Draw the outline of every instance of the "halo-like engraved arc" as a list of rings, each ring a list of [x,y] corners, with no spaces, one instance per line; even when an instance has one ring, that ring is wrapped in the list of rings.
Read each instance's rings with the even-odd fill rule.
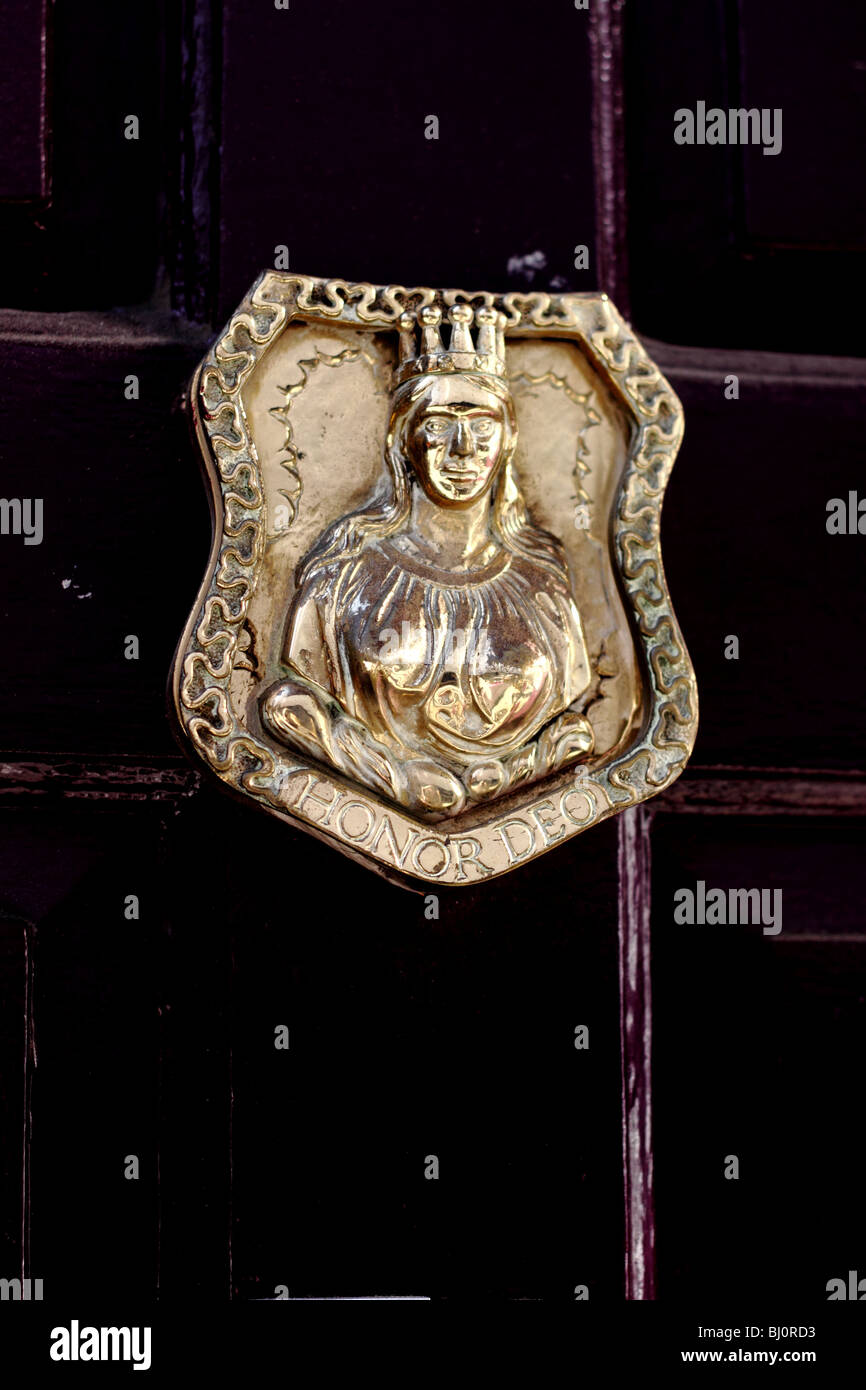
[[[229,684],[265,544],[264,496],[260,467],[239,392],[261,357],[294,317],[372,329],[393,328],[402,312],[428,304],[483,301],[506,314],[506,332],[520,337],[566,337],[576,340],[632,419],[632,436],[613,516],[613,544],[622,587],[641,653],[650,700],[638,738],[598,769],[578,768],[573,787],[586,796],[587,815],[568,826],[564,839],[663,789],[679,776],[691,752],[697,731],[698,707],[694,672],[668,596],[661,555],[659,530],[662,498],[683,434],[683,410],[674,392],[605,294],[489,293],[382,286],[269,271],[260,276],[197,372],[191,387],[196,432],[206,464],[215,519],[213,543],[207,573],[175,658],[173,681],[176,714],[198,753],[228,786],[291,818],[284,788],[293,774],[310,770],[250,733],[238,722],[229,697]],[[363,862],[377,857],[384,872],[394,867],[383,851],[367,850]],[[401,812],[401,823],[426,829]],[[437,829],[448,844],[447,822]],[[327,780],[340,787],[341,778],[329,775]]]

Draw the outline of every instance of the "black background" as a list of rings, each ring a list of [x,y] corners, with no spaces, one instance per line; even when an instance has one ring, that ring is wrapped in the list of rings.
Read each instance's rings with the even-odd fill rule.
[[[55,0],[43,70],[33,3],[10,3],[0,128],[0,350],[3,364],[2,493],[45,498],[44,544],[0,537],[3,635],[0,958],[4,1004],[0,1037],[0,1276],[43,1278],[46,1300],[82,1295],[218,1301],[365,1293],[571,1301],[583,1283],[594,1307],[633,1297],[825,1301],[827,1280],[866,1268],[860,1124],[864,1044],[862,609],[863,537],[826,534],[826,501],[863,485],[861,331],[855,301],[862,258],[862,36],[856,6],[795,0],[592,1],[589,13],[560,0],[420,6],[218,0],[130,7]],[[700,680],[702,729],[683,781],[639,815],[651,849],[639,866],[651,960],[656,1259],[640,1289],[626,1272],[618,941],[623,899],[621,825],[609,822],[497,882],[441,895],[439,920],[425,918],[423,897],[389,885],[319,843],[221,795],[174,746],[164,712],[166,672],[208,557],[209,518],[183,406],[185,385],[207,342],[281,244],[293,270],[387,283],[609,290],[684,400],[687,436],[667,494],[662,536],[670,589]],[[784,108],[782,153],[675,145],[672,112],[697,102]],[[784,932],[675,926],[672,893],[695,883],[784,889]],[[440,1157],[440,1181],[424,1180],[425,1155]],[[125,635],[139,635],[141,659],[124,660]],[[141,920],[124,919],[124,897],[140,896]],[[122,138],[127,114],[140,116],[140,140]],[[125,1155],[140,1157],[139,1181],[123,1178]],[[723,1179],[726,1155],[739,1155],[740,1180]],[[590,1051],[572,1046],[579,1023],[590,1025]],[[740,660],[724,660],[726,635],[739,635]],[[290,1051],[273,1049],[278,1024],[290,1027]],[[140,377],[140,400],[123,398],[129,373]],[[574,270],[575,246],[589,247],[589,270]],[[427,115],[439,116],[439,140],[423,138]]]

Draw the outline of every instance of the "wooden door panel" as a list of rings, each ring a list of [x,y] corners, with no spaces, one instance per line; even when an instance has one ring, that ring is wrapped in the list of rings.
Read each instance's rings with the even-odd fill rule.
[[[862,587],[861,536],[828,533],[828,502],[857,491],[863,477],[861,427],[864,374],[854,361],[838,361],[829,369],[813,358],[794,361],[769,354],[698,354],[658,347],[658,355],[685,407],[687,432],[666,496],[662,530],[666,574],[700,684],[701,722],[694,757],[696,764],[807,768],[861,766],[866,748],[862,704],[863,656],[852,619]],[[730,636],[738,639],[739,658],[728,658]]]
[[[437,894],[439,918],[426,917],[434,898],[369,880],[369,872],[261,817],[256,842],[265,870],[257,883],[239,881],[226,902],[233,930],[234,1275],[239,1297],[271,1297],[279,1284],[295,1295],[379,1293],[572,1299],[578,1283],[605,1303],[622,1297],[622,1197],[619,1068],[616,826],[609,824],[514,876],[474,889]],[[290,1049],[275,1049],[275,1027],[289,1027]],[[430,1155],[439,1159],[439,1179],[424,1177]],[[575,1048],[575,1029],[588,1028],[588,1048]],[[246,808],[231,808],[240,832]]]
[[[0,305],[43,310],[101,308],[144,302],[154,292],[177,163],[169,113],[175,98],[172,7],[161,4],[107,8],[94,0],[55,0],[50,4],[11,0],[4,16],[6,76],[4,122],[15,134],[4,143],[5,178],[0,174],[0,225],[5,249],[0,268]]]
[[[866,954],[863,914],[850,889],[864,822],[695,818],[657,818],[653,836],[654,1107],[659,1298],[682,1301],[696,1287],[709,1299],[744,1298],[763,1308],[779,1296],[811,1307],[825,1299],[827,1282],[855,1267],[866,1231],[866,1212],[857,1196],[858,1130],[856,1069],[864,1047]],[[753,925],[680,925],[674,922],[674,892],[703,878],[709,887],[783,886],[783,930],[774,936]],[[739,1177],[724,1176],[732,1155],[739,1162]]]
[[[40,1279],[54,1295],[101,1294],[116,1284],[138,1297],[151,1297],[158,1271],[158,1133],[159,1025],[154,948],[160,926],[148,903],[137,922],[124,917],[125,895],[137,892],[146,903],[146,881],[153,876],[158,847],[153,819],[104,804],[70,818],[67,807],[26,812],[3,809],[3,915],[14,912],[27,921],[27,998],[21,1022],[31,1040],[27,1075],[18,1072],[28,1105],[5,1140],[23,1155],[28,1177],[24,1220],[23,1276]],[[129,1156],[138,1161],[138,1177],[126,1177]]]
[[[13,660],[15,679],[3,685],[1,746],[8,751],[35,749],[58,753],[174,753],[174,744],[165,721],[165,689],[170,658],[204,571],[209,548],[208,505],[192,452],[181,396],[199,354],[198,344],[186,345],[165,319],[126,324],[96,316],[62,316],[38,327],[27,315],[7,314],[0,321],[8,390],[19,406],[7,419],[4,448],[8,464],[7,493],[42,500],[42,543],[26,545],[24,536],[6,535],[0,548],[4,643]],[[126,659],[126,637],[138,636],[139,658]],[[183,528],[164,527],[168,515],[184,516]]]
[[[224,6],[224,83],[221,106],[219,319],[227,319],[260,269],[273,266],[275,246],[287,245],[291,270],[379,283],[522,289],[556,283],[588,291],[597,285],[592,161],[590,56],[587,16],[553,0],[540,0],[529,13],[506,14],[491,0],[469,6],[450,0],[425,10],[390,2],[378,5],[373,26],[370,12],[350,5],[293,8],[291,13],[229,0]],[[588,250],[587,269],[575,270],[575,246]],[[438,139],[425,138],[427,116],[438,119]]]
[[[671,0],[625,6],[624,72],[630,291],[637,329],[667,341],[710,348],[757,349],[832,355],[862,355],[862,334],[849,306],[848,291],[863,275],[864,223],[862,180],[852,176],[862,119],[862,68],[866,37],[861,10],[839,0],[823,5],[819,22],[809,0],[777,4],[699,0],[685,7]],[[782,110],[781,149],[765,156],[762,145],[676,143],[674,114],[685,109],[696,113],[699,101],[706,110]]]

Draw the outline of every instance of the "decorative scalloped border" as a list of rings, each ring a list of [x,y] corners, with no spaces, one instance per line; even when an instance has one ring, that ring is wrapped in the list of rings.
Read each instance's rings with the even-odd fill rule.
[[[690,756],[697,730],[698,706],[694,671],[672,609],[662,566],[659,530],[663,493],[683,435],[683,413],[679,400],[606,295],[444,291],[384,287],[268,271],[258,279],[197,372],[191,390],[196,429],[212,483],[217,526],[208,574],[178,649],[174,670],[175,710],[195,749],[226,784],[291,818],[284,790],[290,776],[313,768],[275,750],[240,725],[231,706],[228,687],[265,543],[265,503],[260,469],[240,390],[263,354],[293,318],[375,329],[393,328],[402,311],[435,302],[447,306],[460,301],[499,308],[507,317],[507,335],[575,338],[631,416],[635,425],[614,514],[613,539],[618,567],[642,649],[651,704],[640,738],[599,769],[577,768],[573,787],[586,797],[587,816],[567,829],[568,836],[662,790],[677,778]],[[361,850],[362,857],[392,871],[399,867],[381,851]],[[428,828],[400,811],[400,821],[425,832]],[[435,827],[443,842],[449,841],[449,821]],[[441,883],[441,875],[419,871],[417,876]],[[315,832],[315,825],[296,817],[294,821]],[[327,774],[334,787],[343,785],[341,778]]]

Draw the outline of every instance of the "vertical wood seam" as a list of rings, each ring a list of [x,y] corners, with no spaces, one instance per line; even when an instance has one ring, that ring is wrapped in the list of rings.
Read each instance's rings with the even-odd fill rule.
[[[31,1222],[32,1183],[31,1174],[32,1140],[32,1097],[33,1079],[37,1058],[36,1051],[33,995],[35,974],[35,926],[28,922],[24,927],[24,999],[23,1096],[22,1161],[21,1256],[21,1281],[32,1277]]]
[[[650,828],[653,812],[640,805],[623,811],[618,818],[620,1025],[622,1069],[622,1132],[625,1232],[625,1296],[627,1300],[652,1300],[655,1296],[655,1281],[651,1083],[651,1047],[652,1027],[650,953],[651,863]]]
[[[623,52],[622,11],[626,0],[593,0],[589,16],[590,59],[592,87],[592,136],[598,270],[598,287],[609,294],[625,318],[630,318],[630,305],[627,244],[627,212],[625,170]]]
[[[215,313],[219,256],[219,179],[222,4],[220,0],[187,0],[182,17],[182,57],[180,83],[180,163],[177,195],[178,203],[178,223],[175,234],[173,288],[177,307],[191,320],[210,323]]]

